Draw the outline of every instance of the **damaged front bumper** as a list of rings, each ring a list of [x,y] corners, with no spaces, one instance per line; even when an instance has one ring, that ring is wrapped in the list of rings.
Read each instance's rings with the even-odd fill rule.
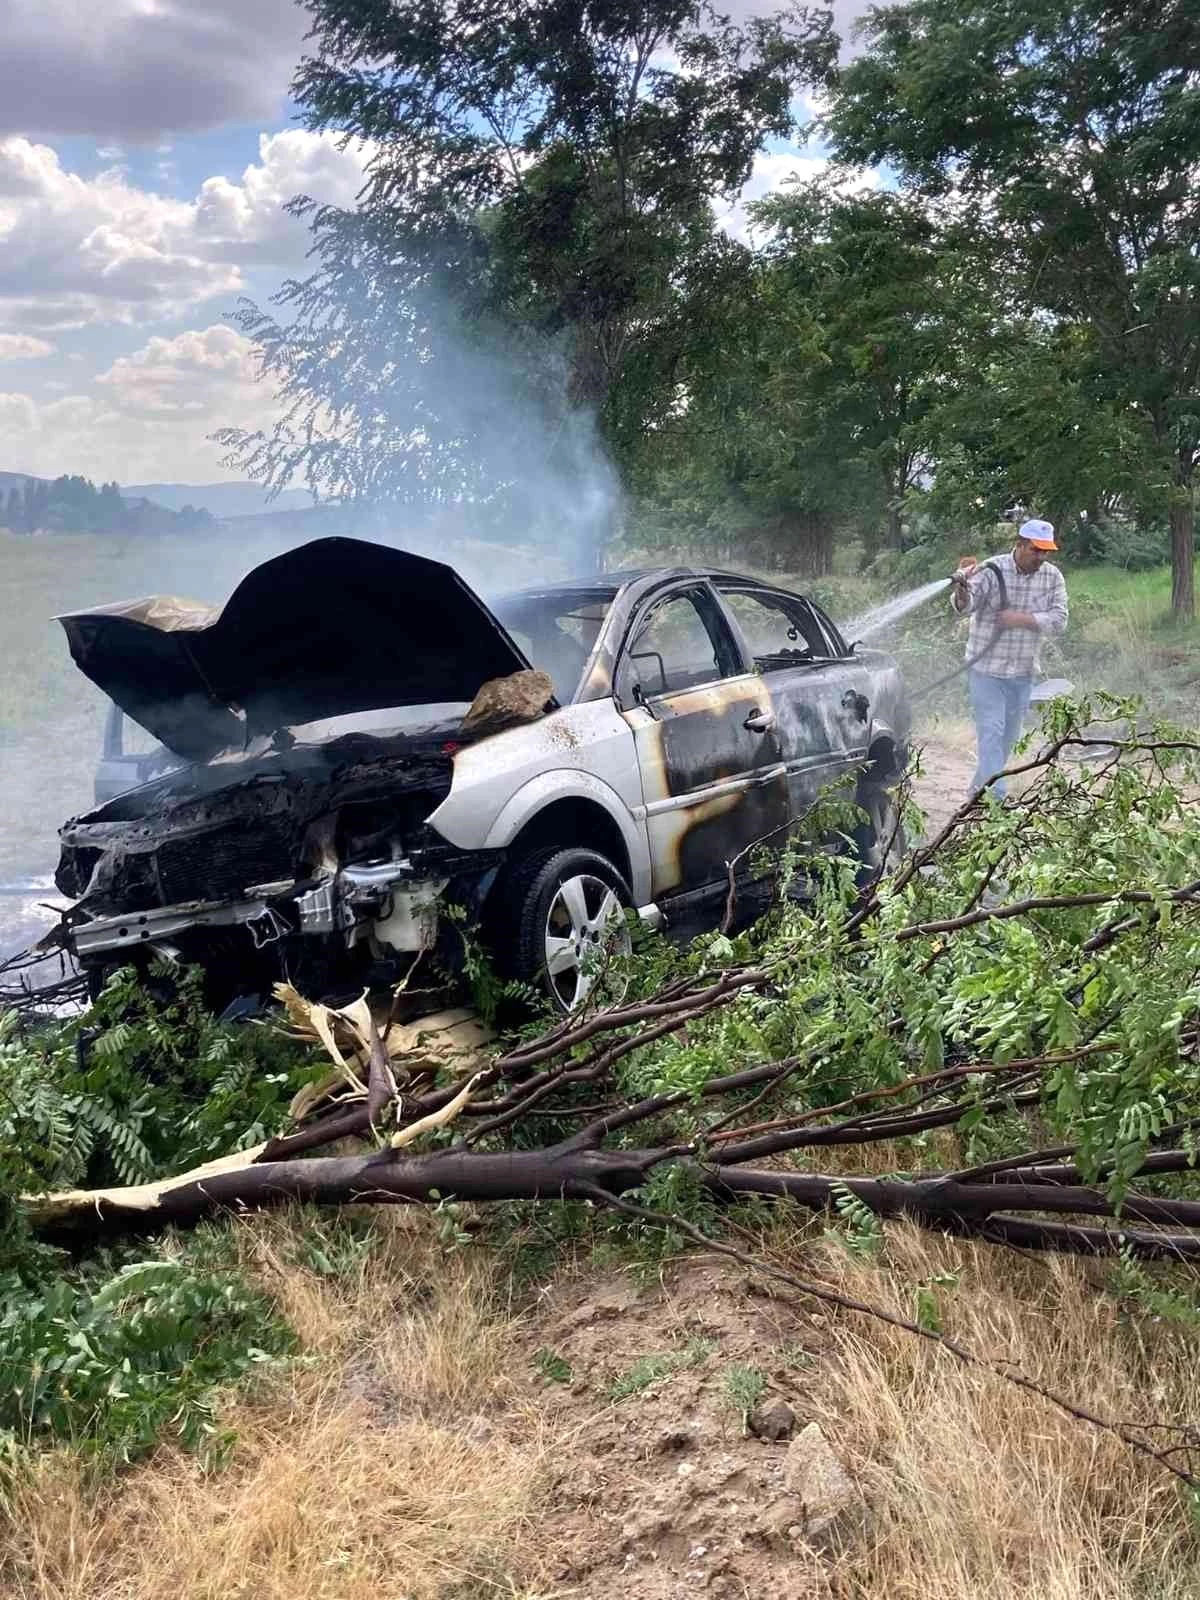
[[[444,904],[460,899],[475,907],[483,900],[503,857],[503,851],[450,852],[433,867],[406,859],[353,865],[300,882],[279,882],[248,887],[239,898],[188,901],[160,907],[75,920],[82,908],[68,914],[67,940],[80,962],[121,959],[138,950],[176,961],[184,956],[180,942],[216,930],[241,929],[257,951],[293,938],[332,941],[348,950],[363,945],[374,959],[420,953],[436,944]]]

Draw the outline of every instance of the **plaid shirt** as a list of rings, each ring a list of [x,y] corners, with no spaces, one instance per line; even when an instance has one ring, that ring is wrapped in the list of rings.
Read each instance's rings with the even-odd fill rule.
[[[1003,574],[1007,593],[1003,597],[995,574],[982,563],[969,581],[967,603],[963,609],[971,615],[966,657],[970,662],[978,658],[977,669],[986,675],[1004,678],[1034,677],[1038,673],[1043,638],[1064,634],[1069,619],[1066,584],[1060,570],[1046,561],[1034,574],[1020,574],[1011,553],[991,559]],[[997,613],[1004,608],[1031,613],[1037,620],[1037,629],[1001,628],[996,621]]]

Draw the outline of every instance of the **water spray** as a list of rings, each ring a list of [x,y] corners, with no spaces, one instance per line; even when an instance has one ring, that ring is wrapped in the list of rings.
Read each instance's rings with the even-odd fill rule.
[[[850,620],[843,629],[845,636],[853,640],[852,649],[865,639],[892,625],[924,603],[956,584],[962,584],[981,566],[970,557],[970,564],[960,566],[951,576],[931,580]],[[973,655],[966,658],[948,672],[910,694],[910,703],[918,701],[970,669],[993,649],[998,641],[999,633],[995,632],[987,644]],[[1054,679],[1043,684],[1038,699],[1050,699],[1053,695],[1070,693],[1074,686],[1066,679]]]
[[[843,628],[843,633],[857,643],[890,626],[929,599],[945,591],[954,580],[950,578],[938,578],[879,605],[867,612],[850,620]]]
[[[853,648],[864,639],[889,627],[930,599],[944,592],[956,583],[963,583],[968,575],[976,570],[978,563],[968,567],[959,567],[952,576],[934,579],[884,603],[853,619],[844,627],[844,634],[854,640]],[[918,701],[968,670],[986,655],[998,641],[994,634],[984,648],[961,662],[950,671],[910,695],[910,702]]]

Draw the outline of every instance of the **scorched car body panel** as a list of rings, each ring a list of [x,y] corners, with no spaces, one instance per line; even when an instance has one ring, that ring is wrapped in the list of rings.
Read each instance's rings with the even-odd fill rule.
[[[472,700],[481,683],[528,668],[528,662],[487,608],[450,567],[404,551],[348,538],[324,538],[269,560],[247,575],[220,611],[161,596],[63,616],[61,620],[76,664],[106,695],[170,749],[198,761],[284,726],[377,708]]]

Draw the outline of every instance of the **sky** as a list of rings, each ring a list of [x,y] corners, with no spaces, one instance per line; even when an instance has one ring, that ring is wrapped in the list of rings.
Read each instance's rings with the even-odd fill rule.
[[[218,426],[267,427],[275,416],[274,394],[257,380],[249,343],[226,319],[243,296],[263,304],[285,279],[304,272],[309,234],[282,207],[299,192],[326,203],[352,205],[362,180],[363,152],[299,127],[287,88],[304,48],[307,13],[293,0],[4,0],[4,35],[0,53],[0,469],[46,476],[77,471],[96,480],[210,482],[237,477],[207,436]],[[719,207],[721,224],[736,234],[746,231],[744,205],[798,173],[815,173],[826,161],[819,149],[776,144],[761,156],[740,205]],[[846,35],[858,0],[835,0],[835,22]],[[720,8],[737,13],[763,7],[763,0],[737,0]]]

